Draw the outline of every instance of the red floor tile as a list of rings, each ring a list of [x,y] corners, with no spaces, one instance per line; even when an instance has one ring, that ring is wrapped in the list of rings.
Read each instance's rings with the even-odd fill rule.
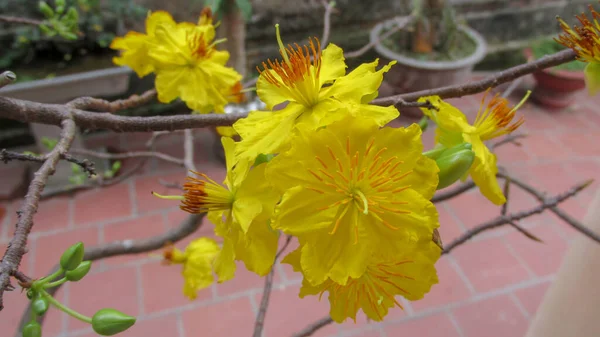
[[[578,132],[575,130],[571,131],[573,132],[557,134],[556,137],[565,147],[569,151],[574,155],[578,155],[584,157],[590,156],[591,157],[600,155],[600,149],[598,146],[598,142],[593,140],[600,140],[600,138],[598,138],[588,132]]]
[[[530,318],[533,318],[547,291],[550,286],[550,282],[546,282],[541,284],[518,290],[514,292],[518,299],[530,316]]]
[[[119,240],[133,240],[149,238],[166,232],[166,226],[162,214],[157,215],[143,216],[135,219],[103,225],[104,239],[104,243],[108,243]],[[132,255],[111,257],[103,260],[110,265],[117,265],[133,261],[140,259],[147,258],[150,253],[143,253]]]
[[[499,215],[500,213],[500,207],[495,205],[480,194],[478,188],[463,194],[458,197],[449,200],[445,203],[449,206],[449,211],[454,212],[454,213],[466,228],[472,228]]]
[[[542,243],[531,240],[519,232],[513,232],[507,235],[506,239],[515,252],[537,276],[545,276],[554,274],[558,269],[562,263],[562,259],[567,249],[567,244],[563,238],[554,230],[553,226],[539,225],[529,230],[532,234],[543,241]]]
[[[416,312],[457,302],[468,299],[471,295],[471,294],[467,286],[448,259],[449,258],[443,257],[436,263],[436,268],[438,275],[439,283],[433,286],[430,292],[423,299],[410,303]]]
[[[254,327],[255,317],[248,297],[242,297],[231,300],[219,302],[214,304],[203,306],[183,313],[183,318],[184,328],[186,336],[205,336],[236,337],[250,335]],[[273,317],[266,316],[267,322]]]
[[[90,317],[101,308],[113,308],[131,316],[137,316],[140,312],[138,305],[138,286],[139,284],[136,271],[134,267],[116,269],[94,273],[94,268],[92,265],[92,270],[85,278],[78,282],[69,284],[69,300],[67,305],[81,313]],[[70,331],[77,330],[89,327],[90,326],[73,318],[69,318],[68,323],[68,328]]]
[[[160,311],[179,307],[213,299],[212,290],[210,286],[197,292],[198,296],[195,300],[188,299],[183,293],[184,279],[182,275],[182,265],[163,265],[159,260],[145,264],[141,268],[141,279],[144,301],[144,313],[148,314]]]
[[[132,214],[132,207],[130,194],[128,184],[119,184],[107,187],[84,192],[77,194],[75,198],[75,224],[78,225],[109,220],[129,216]]]
[[[43,236],[36,238],[34,242],[35,246],[35,258],[33,275],[37,278],[48,274],[51,268],[58,265],[60,258],[65,249],[78,242],[83,242],[85,247],[92,247],[98,244],[98,227],[91,227],[83,229],[76,229],[61,233]]]
[[[551,135],[546,133],[534,133],[529,135],[521,141],[525,150],[528,152],[531,157],[540,160],[559,160],[570,157],[571,152],[566,150],[562,145],[559,140],[556,139],[556,134],[552,133]]]
[[[586,179],[579,180],[577,177],[573,177],[570,171],[568,170],[563,162],[552,162],[550,163],[539,164],[528,167],[529,172],[533,178],[529,183],[540,190],[540,192],[546,192],[553,196],[557,194],[564,193],[577,183],[582,182]]]
[[[497,237],[476,241],[468,242],[458,247],[451,253],[456,259],[460,267],[478,292],[485,292],[491,290],[500,288],[529,279],[530,277],[527,271],[511,253],[501,237]]]
[[[456,220],[446,209],[444,203],[441,203],[436,205],[438,211],[440,227],[438,229],[443,243],[446,244],[452,241],[464,232],[461,227]]]
[[[452,311],[463,333],[464,337],[482,337],[480,336],[493,337],[523,336],[528,326],[527,321],[518,308],[507,295],[503,295],[462,306]]]
[[[460,337],[460,335],[456,328],[451,321],[447,314],[443,313],[433,315],[411,320],[396,324],[392,324],[385,326],[384,330],[387,336],[408,336],[431,337]]]
[[[509,166],[516,164],[521,164],[527,162],[532,159],[533,155],[528,151],[526,150],[525,146],[518,146],[511,144],[507,144],[498,147],[494,149],[494,153],[496,154],[498,163],[502,165]],[[527,143],[528,139],[517,140],[523,144]]]

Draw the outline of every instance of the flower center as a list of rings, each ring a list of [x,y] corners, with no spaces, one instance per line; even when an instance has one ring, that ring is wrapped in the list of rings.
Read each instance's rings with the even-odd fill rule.
[[[315,43],[311,37],[308,46],[290,45],[286,48],[281,39],[279,31],[279,25],[276,25],[276,33],[279,46],[283,61],[275,60],[273,63],[270,59],[262,63],[263,69],[256,67],[261,76],[270,83],[283,91],[288,98],[297,102],[308,108],[312,107],[318,103],[320,86],[319,77],[321,66],[321,47],[318,39],[314,37]]]
[[[576,52],[579,59],[589,62],[600,61],[600,39],[599,28],[600,26],[597,21],[600,16],[600,14],[594,10],[592,6],[589,6],[594,22],[593,24],[584,13],[575,17],[578,19],[582,26],[574,26],[572,30],[567,23],[558,17],[561,28],[566,34],[560,35],[556,41],[565,46],[572,49]]]
[[[513,132],[525,122],[523,115],[516,121],[511,124],[515,116],[516,110],[526,101],[530,93],[529,91],[522,100],[514,107],[512,109],[508,107],[508,102],[506,99],[502,98],[497,95],[493,97],[484,110],[486,96],[490,92],[488,90],[483,98],[475,121],[473,125],[476,129],[476,132],[481,138],[484,141],[506,134]]]
[[[335,234],[344,218],[350,209],[354,208],[364,215],[373,217],[389,229],[396,230],[400,228],[392,225],[381,216],[387,212],[402,214],[411,213],[398,207],[409,202],[391,200],[393,195],[401,192],[411,187],[401,184],[401,180],[408,176],[412,171],[403,172],[399,166],[403,163],[397,156],[387,155],[388,149],[384,147],[375,150],[373,137],[362,151],[352,149],[350,137],[347,137],[345,149],[336,153],[328,144],[326,147],[328,156],[315,156],[316,167],[306,169],[316,180],[314,186],[308,186],[307,189],[323,194],[328,193],[337,194],[343,196],[335,202],[317,209],[321,211],[334,207],[340,207],[341,210],[332,229],[329,234]],[[358,241],[358,226],[359,216],[355,215],[353,224],[356,244]]]
[[[187,177],[183,188],[185,192],[182,202],[181,209],[190,213],[203,213],[211,211],[224,210],[230,209],[233,203],[234,194],[221,185],[217,183],[205,174],[191,171],[200,178],[192,177]]]

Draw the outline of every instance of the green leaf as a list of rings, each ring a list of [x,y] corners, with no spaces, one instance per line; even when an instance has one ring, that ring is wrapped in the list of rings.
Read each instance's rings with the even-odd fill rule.
[[[41,337],[42,333],[40,324],[35,321],[31,321],[24,326],[22,332],[22,336],[25,337]]]
[[[65,278],[70,281],[72,282],[76,282],[82,279],[88,273],[91,268],[91,261],[82,261],[76,269],[68,271],[65,272]]]
[[[60,264],[62,268],[66,271],[74,270],[79,266],[83,259],[84,253],[84,245],[82,242],[78,242],[67,249],[63,254],[60,259]]]
[[[51,7],[45,2],[44,1],[40,1],[38,4],[38,7],[39,9],[46,18],[50,18],[54,17],[55,14]]]
[[[58,142],[58,141],[59,140],[50,138],[44,137],[42,137],[41,140],[42,145],[48,149],[49,150],[55,149],[54,148]]]
[[[236,5],[241,12],[243,17],[246,22],[250,21],[252,17],[252,6],[249,0],[235,0]]]
[[[92,328],[97,333],[104,336],[111,336],[117,334],[126,330],[135,324],[136,318],[125,314],[114,309],[106,308],[98,311],[92,318]]]

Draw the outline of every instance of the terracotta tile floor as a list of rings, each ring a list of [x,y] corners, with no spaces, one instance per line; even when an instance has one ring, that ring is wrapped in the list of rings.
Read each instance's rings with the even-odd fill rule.
[[[507,227],[485,233],[441,259],[438,264],[440,282],[423,301],[406,304],[404,313],[398,309],[390,313],[389,320],[381,324],[367,323],[363,317],[355,324],[330,325],[319,332],[316,336],[413,336],[478,337],[522,336],[556,271],[571,239],[577,234],[552,215],[545,214],[525,220],[522,224],[543,240],[544,244],[536,243]],[[142,254],[131,257],[118,257],[96,262],[85,282],[65,286],[57,295],[66,304],[88,315],[102,306],[111,306],[139,317],[138,323],[122,337],[182,337],[209,336],[230,337],[249,336],[262,294],[263,280],[241,268],[233,281],[205,289],[193,303],[182,297],[179,267],[166,268],[154,257]],[[142,174],[117,185],[105,189],[82,192],[72,197],[58,197],[41,203],[22,268],[28,274],[37,277],[45,275],[58,259],[61,250],[80,239],[90,246],[117,240],[145,238],[172,228],[185,217],[174,202],[156,199],[149,194],[153,190],[161,193],[176,192],[161,185],[159,179],[182,182],[185,174],[184,169],[150,160]],[[600,113],[597,99],[582,95],[575,106],[565,111],[547,111],[528,102],[521,110],[527,120],[521,131],[529,134],[520,147],[508,144],[498,150],[499,162],[510,172],[549,193],[561,192],[575,183],[590,178],[600,178]],[[328,313],[328,303],[314,298],[297,299],[300,278],[287,266],[277,264],[275,282],[264,331],[265,337],[287,336]],[[466,230],[498,214],[499,210],[474,191],[439,205],[443,240],[447,243]],[[94,336],[92,329],[52,309],[43,331],[45,337]],[[200,170],[221,178],[225,170],[214,155],[212,134],[200,130],[197,134],[196,159]],[[14,291],[5,298],[6,309],[0,314],[0,330],[4,336],[12,336],[25,303],[25,297]],[[104,134],[88,139],[90,143],[119,145],[123,149],[140,149],[149,135],[138,133],[131,135]],[[11,234],[20,200],[4,203],[8,211],[1,223],[0,248],[3,252]],[[594,190],[598,187],[597,183],[576,198],[564,204],[564,209],[581,220]],[[535,205],[535,199],[513,187],[510,194],[510,211],[519,211]],[[180,156],[181,141],[178,135],[162,139],[158,147]],[[452,99],[473,118],[479,103],[475,98]],[[206,222],[198,234],[211,235],[210,225]],[[426,144],[432,144],[433,127],[426,132]]]

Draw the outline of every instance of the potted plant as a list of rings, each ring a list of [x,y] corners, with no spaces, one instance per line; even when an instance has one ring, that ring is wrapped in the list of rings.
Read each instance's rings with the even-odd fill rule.
[[[447,0],[413,0],[413,10],[407,24],[405,18],[395,18],[379,23],[371,30],[370,35],[371,42],[375,44],[375,49],[384,59],[397,61],[396,65],[392,67],[386,79],[386,83],[392,94],[398,94],[423,90],[467,81],[470,77],[473,68],[476,63],[483,59],[486,53],[486,43],[482,36],[465,25],[458,23],[453,9]],[[421,115],[419,108],[411,109],[402,109],[403,115]],[[397,29],[398,23],[406,24],[402,29]]]
[[[587,64],[580,61],[572,61],[555,67],[539,70],[533,73],[536,83],[532,93],[532,99],[538,103],[544,106],[557,109],[567,107],[575,101],[577,93],[585,88],[585,83],[583,70]],[[529,62],[549,54],[555,53],[566,48],[553,40],[547,39],[535,43],[531,48],[527,48],[523,51]]]

